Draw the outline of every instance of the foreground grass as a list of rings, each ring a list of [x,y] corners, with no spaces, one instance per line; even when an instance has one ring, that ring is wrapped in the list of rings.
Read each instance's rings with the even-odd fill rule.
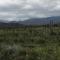
[[[42,27],[44,26],[40,27],[39,26],[37,27],[30,27],[16,28],[1,28],[0,31],[0,60],[60,60],[60,27],[52,27],[52,29],[51,29],[48,27]]]

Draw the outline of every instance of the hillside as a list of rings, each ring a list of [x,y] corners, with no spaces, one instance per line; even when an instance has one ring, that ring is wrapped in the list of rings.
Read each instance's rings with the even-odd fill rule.
[[[53,17],[43,18],[33,18],[22,22],[22,24],[31,25],[41,25],[50,24],[51,19],[54,23],[55,24],[60,23],[60,16],[55,16],[57,17]]]
[[[27,20],[21,21],[9,21],[11,22],[0,21],[0,27],[18,27],[26,25],[41,25],[50,24],[50,21],[53,21],[53,24],[60,24],[60,16],[55,16],[57,17],[53,17],[43,18],[32,18]]]

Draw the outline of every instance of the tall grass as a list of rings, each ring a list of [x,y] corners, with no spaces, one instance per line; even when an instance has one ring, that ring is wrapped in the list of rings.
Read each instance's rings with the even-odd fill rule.
[[[54,28],[53,31],[54,32],[50,31],[49,27],[37,26],[38,27],[32,26],[34,27],[27,27],[23,28],[25,27],[21,28],[1,28],[0,31],[0,60],[60,60],[60,28],[58,27],[52,27]]]

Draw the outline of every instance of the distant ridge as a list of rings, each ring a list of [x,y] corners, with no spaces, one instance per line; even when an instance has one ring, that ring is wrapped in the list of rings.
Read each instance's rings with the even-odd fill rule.
[[[54,24],[60,24],[60,16],[56,16],[54,17],[42,18],[33,18],[23,21],[9,21],[11,22],[0,21],[0,27],[18,27],[26,25],[41,25],[50,24],[50,21],[53,21]]]
[[[22,22],[22,24],[29,25],[42,25],[49,24],[51,20],[55,23],[54,24],[60,23],[60,16],[56,16],[54,17],[42,18],[33,18]]]
[[[15,21],[12,21],[7,23],[5,22],[0,22],[0,27],[22,27],[23,25],[22,23],[21,25],[19,21],[19,23]]]

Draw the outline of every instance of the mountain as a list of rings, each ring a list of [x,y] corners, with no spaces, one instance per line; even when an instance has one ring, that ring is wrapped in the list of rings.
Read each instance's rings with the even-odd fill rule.
[[[11,21],[11,22],[6,23],[8,22],[0,22],[0,27],[22,27],[23,25],[22,23],[21,25],[19,21],[19,23],[15,21]]]
[[[50,24],[50,21],[52,23],[53,21],[53,24],[60,24],[60,16],[56,16],[54,17],[42,18],[32,18],[27,20],[21,21],[12,21],[8,22],[4,21],[0,21],[0,27],[21,27],[27,25],[41,25]]]
[[[53,17],[43,18],[33,18],[22,22],[22,24],[29,25],[41,25],[50,24],[50,23],[52,20],[54,24],[60,23],[60,16],[55,16],[57,17]]]

